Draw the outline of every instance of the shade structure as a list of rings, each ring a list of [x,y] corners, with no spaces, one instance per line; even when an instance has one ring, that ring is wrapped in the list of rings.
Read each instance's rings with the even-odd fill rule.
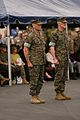
[[[0,0],[0,21],[1,21],[6,24],[7,24],[7,28],[8,44],[8,55],[9,71],[9,76],[10,80],[9,84],[11,87],[11,71],[10,54],[10,39],[9,35],[10,37],[9,24],[11,23],[15,23],[16,21],[16,19],[17,21],[18,19],[21,24],[31,23],[29,22],[33,19],[41,18],[42,22],[44,23],[46,19],[53,18],[62,17],[66,17],[70,24],[74,18],[79,24],[80,22],[80,1],[78,0]]]
[[[9,17],[9,22],[11,23],[15,23],[17,18],[20,22],[21,23],[29,23],[32,19],[37,18],[41,18],[43,22],[47,19],[45,18],[52,18],[57,17],[64,16],[70,19],[69,20],[69,21],[74,18],[76,18],[78,22],[80,21],[79,16],[80,18],[80,1],[78,0],[0,0],[0,18],[3,22],[8,23],[8,15]]]

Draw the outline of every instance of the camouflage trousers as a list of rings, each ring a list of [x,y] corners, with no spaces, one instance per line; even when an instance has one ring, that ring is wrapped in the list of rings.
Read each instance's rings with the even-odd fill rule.
[[[35,65],[31,68],[29,68],[30,82],[30,94],[31,96],[38,95],[39,94],[43,84],[44,76],[44,65]]]
[[[68,79],[68,61],[63,61],[59,62],[59,63],[56,67],[56,73],[54,81],[54,85],[56,93],[60,93],[65,91],[65,81],[69,80]]]

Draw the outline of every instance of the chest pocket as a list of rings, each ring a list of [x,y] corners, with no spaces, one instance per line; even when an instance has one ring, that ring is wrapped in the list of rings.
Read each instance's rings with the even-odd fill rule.
[[[37,48],[38,47],[44,47],[46,43],[45,40],[40,37],[35,36],[33,39],[32,45]]]

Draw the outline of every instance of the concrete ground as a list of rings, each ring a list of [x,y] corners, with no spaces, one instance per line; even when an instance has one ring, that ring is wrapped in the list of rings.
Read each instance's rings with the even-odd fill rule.
[[[74,80],[76,81],[70,80],[72,81],[68,81],[66,87],[66,93],[72,97],[72,100],[64,101],[58,101],[54,99],[55,95],[53,84],[53,82],[51,81],[44,83],[43,87],[41,91],[41,97],[43,97],[46,101],[46,103],[45,104],[33,105],[35,104],[30,104],[29,88],[29,84],[28,86],[24,85],[16,85],[9,87],[10,86],[0,87],[0,120],[80,120],[80,80]]]

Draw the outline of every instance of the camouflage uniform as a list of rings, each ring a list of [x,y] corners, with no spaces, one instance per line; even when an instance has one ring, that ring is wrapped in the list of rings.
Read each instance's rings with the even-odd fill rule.
[[[80,51],[80,37],[76,37],[74,40],[74,52],[77,53],[78,51],[79,49]]]
[[[67,74],[68,70],[68,49],[69,49],[68,45],[68,41],[67,36],[65,30],[61,32],[58,30],[57,30],[55,34],[54,32],[51,36],[51,40],[50,38],[52,44],[55,46],[55,53],[57,60],[58,58],[59,63],[60,64],[56,65],[56,73],[54,83],[56,93],[60,93],[64,92],[65,88],[65,81],[68,80],[68,72]]]
[[[69,54],[73,54],[74,52],[74,44],[73,39],[68,37],[69,50]]]
[[[38,37],[33,31],[26,40],[26,43],[25,41],[24,46],[28,47],[30,52],[30,56],[29,57],[31,58],[29,58],[33,66],[32,68],[29,68],[30,82],[30,95],[35,96],[33,95],[37,95],[39,94],[43,84],[44,76],[44,70],[45,58],[44,53],[45,55],[45,41],[42,35],[39,34]]]

